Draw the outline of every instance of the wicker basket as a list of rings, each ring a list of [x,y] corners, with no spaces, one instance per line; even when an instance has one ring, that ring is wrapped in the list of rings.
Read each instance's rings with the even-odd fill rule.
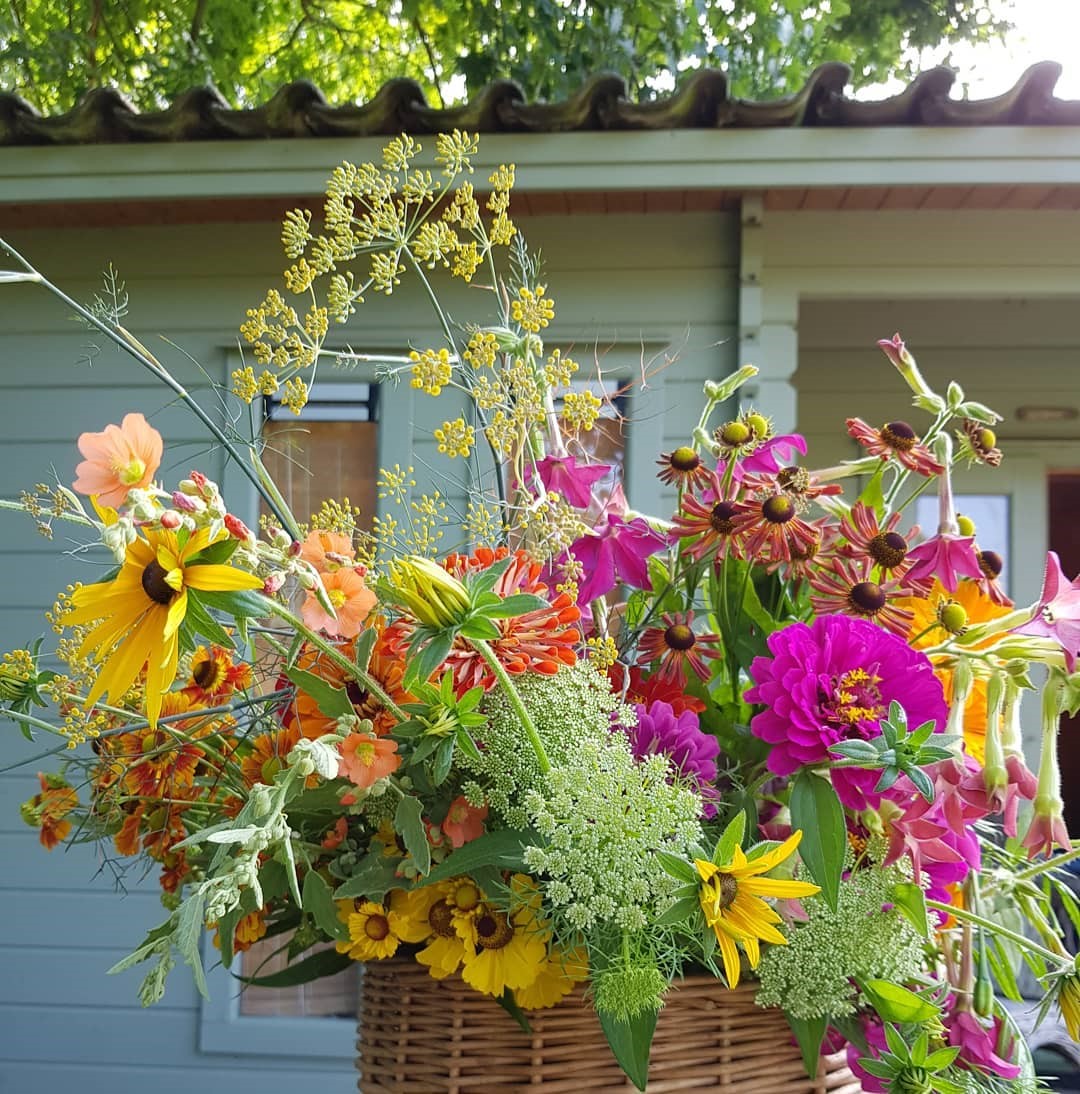
[[[362,981],[357,1067],[362,1071],[361,1094],[499,1094],[543,1088],[546,1094],[579,1094],[594,1091],[633,1093],[634,1089],[613,1058],[597,1022],[580,989],[555,1008],[530,1014],[531,1034],[526,1034],[500,1007],[457,980],[436,981],[417,963],[396,960],[367,964]],[[858,1094],[862,1088],[845,1065],[843,1052],[823,1058],[816,1080],[809,1079],[783,1017],[755,1006],[753,984],[730,992],[712,977],[700,976],[683,980],[669,993],[652,1045],[649,1094],[689,1091],[726,1091],[732,1094]]]

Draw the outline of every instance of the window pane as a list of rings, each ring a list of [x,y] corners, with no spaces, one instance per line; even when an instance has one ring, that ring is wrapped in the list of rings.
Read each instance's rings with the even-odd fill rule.
[[[968,517],[975,523],[977,543],[980,549],[993,551],[999,554],[1005,562],[999,581],[1004,590],[1008,593],[1010,572],[1010,495],[974,494],[958,494],[953,497],[957,513]],[[916,499],[914,518],[921,528],[923,539],[936,533],[938,523],[938,498],[924,495]]]

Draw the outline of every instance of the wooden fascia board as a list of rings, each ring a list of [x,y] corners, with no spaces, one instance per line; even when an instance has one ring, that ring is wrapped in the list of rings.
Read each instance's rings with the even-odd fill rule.
[[[525,192],[744,189],[833,186],[1080,185],[1080,127],[928,128],[727,130],[496,135],[483,137],[473,182],[482,189],[491,170],[501,162],[517,165],[517,188]],[[321,193],[329,170],[345,159],[355,162],[379,158],[382,140],[294,139],[288,140],[9,148],[0,150],[0,202],[32,203],[189,198],[238,198]]]

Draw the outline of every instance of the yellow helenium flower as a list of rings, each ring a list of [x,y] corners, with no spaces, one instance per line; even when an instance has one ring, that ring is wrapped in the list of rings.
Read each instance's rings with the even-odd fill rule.
[[[227,565],[197,562],[197,555],[211,544],[208,528],[194,533],[181,548],[175,533],[162,530],[147,530],[127,547],[121,570],[112,581],[78,587],[72,596],[72,606],[63,619],[64,625],[96,624],[85,637],[79,652],[82,657],[93,653],[101,668],[87,698],[87,708],[107,693],[115,703],[129,690],[141,670],[146,667],[146,715],[153,728],[161,712],[162,697],[176,679],[178,655],[178,630],[188,611],[188,590],[229,591],[262,588],[261,578]]]
[[[748,860],[740,848],[735,848],[730,863],[722,865],[703,860],[695,860],[695,866],[702,882],[699,892],[699,900],[708,926],[713,929],[723,960],[728,986],[733,989],[739,982],[740,960],[737,943],[745,950],[751,968],[756,968],[760,960],[759,940],[786,946],[787,940],[776,926],[782,919],[762,898],[799,898],[813,895],[820,891],[817,885],[805,882],[760,877],[780,864],[794,852],[801,840],[802,832],[797,830],[786,841],[752,861]]]

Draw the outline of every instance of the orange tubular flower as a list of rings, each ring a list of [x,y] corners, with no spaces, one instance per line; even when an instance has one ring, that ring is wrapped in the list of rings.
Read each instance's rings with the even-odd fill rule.
[[[580,610],[570,595],[563,592],[549,601],[549,606],[513,618],[493,620],[501,635],[487,644],[510,674],[519,674],[529,671],[553,676],[562,665],[573,665],[577,659],[575,648],[582,638],[576,625],[580,617]],[[540,579],[542,567],[523,550],[514,551],[509,566],[496,582],[493,591],[501,597],[525,593],[548,599],[549,589]],[[459,694],[477,685],[489,690],[495,684],[494,675],[478,653],[467,641],[458,638],[444,664],[453,674],[455,688]],[[486,569],[511,555],[506,547],[478,548],[472,556],[450,554],[443,564],[449,573],[461,578],[469,573]],[[413,627],[407,618],[399,618],[387,630],[389,646],[403,659]]]
[[[26,823],[40,829],[39,841],[48,850],[54,849],[72,830],[71,822],[63,818],[78,806],[77,791],[59,776],[48,776],[38,773],[41,792],[22,805],[21,814]]]

